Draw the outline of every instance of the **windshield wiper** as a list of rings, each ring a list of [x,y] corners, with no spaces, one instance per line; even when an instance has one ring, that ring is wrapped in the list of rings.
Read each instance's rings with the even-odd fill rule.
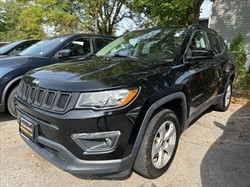
[[[137,58],[134,56],[126,55],[122,55],[118,53],[117,53],[112,56],[114,57],[124,57],[133,58]]]
[[[87,57],[96,56],[96,53],[90,53],[85,56]]]

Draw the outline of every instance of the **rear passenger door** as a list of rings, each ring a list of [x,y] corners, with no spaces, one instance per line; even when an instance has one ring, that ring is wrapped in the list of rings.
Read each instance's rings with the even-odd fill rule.
[[[224,85],[222,85],[222,78],[223,72],[222,72],[226,63],[228,59],[225,58],[223,53],[225,49],[223,45],[222,45],[220,41],[219,36],[213,33],[208,32],[207,34],[208,36],[210,46],[210,50],[213,51],[214,55],[214,60],[210,63],[212,63],[213,76],[214,78],[212,82],[214,89],[214,96],[218,94],[219,94],[220,91],[223,86],[224,88]]]

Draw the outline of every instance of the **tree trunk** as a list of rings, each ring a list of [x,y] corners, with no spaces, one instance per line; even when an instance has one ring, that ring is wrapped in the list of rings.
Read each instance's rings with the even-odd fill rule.
[[[199,23],[200,11],[201,6],[204,1],[205,0],[193,0],[193,6],[190,6],[188,9],[190,17],[190,20],[192,24],[197,24]]]

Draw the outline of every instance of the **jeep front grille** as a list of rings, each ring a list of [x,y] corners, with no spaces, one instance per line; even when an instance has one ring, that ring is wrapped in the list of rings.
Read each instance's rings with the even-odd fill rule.
[[[34,105],[34,106],[50,110],[57,111],[61,112],[65,110],[71,98],[71,93],[69,93],[47,89],[45,89],[28,85],[22,82],[21,82],[19,86],[18,92],[17,95],[21,100],[25,101],[29,104]]]

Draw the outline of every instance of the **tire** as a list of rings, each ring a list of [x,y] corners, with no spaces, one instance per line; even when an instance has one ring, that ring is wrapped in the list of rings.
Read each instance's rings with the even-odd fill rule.
[[[232,93],[232,82],[230,79],[227,85],[224,93],[223,98],[219,103],[219,104],[214,107],[215,110],[220,111],[226,111],[229,107],[231,101]]]
[[[7,99],[7,108],[9,112],[13,117],[17,118],[17,114],[15,106],[14,97],[17,92],[18,86],[14,87],[9,93],[9,95]]]
[[[162,109],[154,115],[149,124],[145,134],[134,165],[134,170],[141,175],[147,178],[152,179],[156,178],[160,176],[166,172],[170,165],[173,159],[177,149],[180,134],[179,129],[179,123],[175,113],[170,110],[166,109]]]

